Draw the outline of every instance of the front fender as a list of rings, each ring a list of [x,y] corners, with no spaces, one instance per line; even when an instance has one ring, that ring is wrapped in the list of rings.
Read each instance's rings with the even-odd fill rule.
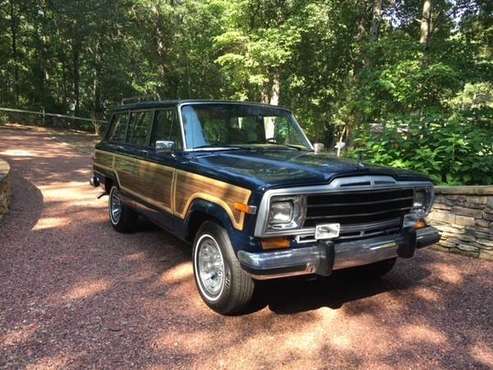
[[[252,251],[259,251],[259,244],[255,237],[249,235],[247,232],[238,230],[233,227],[230,217],[224,208],[217,204],[203,199],[198,199],[193,201],[192,205],[190,207],[185,220],[187,231],[190,231],[194,226],[194,220],[198,217],[203,217],[206,219],[213,220],[226,229],[236,254],[239,250]]]

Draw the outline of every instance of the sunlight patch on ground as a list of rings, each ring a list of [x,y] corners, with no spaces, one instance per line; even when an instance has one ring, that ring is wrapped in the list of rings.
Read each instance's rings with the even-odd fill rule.
[[[286,350],[289,349],[299,351],[305,353],[315,353],[319,351],[320,346],[324,341],[323,339],[327,338],[327,333],[330,333],[330,325],[333,320],[337,318],[338,314],[337,311],[326,308],[321,308],[313,313],[313,319],[311,319],[309,323],[305,323],[305,326],[295,335],[289,336],[284,342],[281,347]],[[331,340],[335,340],[339,346],[344,344],[341,342],[337,342],[337,338],[330,337]]]
[[[31,157],[35,155],[31,152],[26,150],[16,149],[9,149],[1,152],[0,153],[1,154],[8,156],[19,157]]]
[[[163,273],[160,279],[161,283],[166,284],[174,284],[182,282],[189,279],[193,276],[193,268],[191,262],[184,262],[175,266],[168,270]]]
[[[492,369],[493,367],[493,350],[491,346],[489,347],[482,343],[476,343],[476,344],[472,346],[471,353],[472,357],[473,357],[478,361],[485,365],[487,369],[488,368]]]
[[[428,288],[424,288],[415,291],[415,295],[419,298],[425,300],[429,302],[437,302],[439,301],[441,297],[437,292],[432,290]]]
[[[33,227],[32,230],[42,230],[49,229],[66,226],[70,224],[70,219],[67,217],[41,217]]]
[[[34,324],[28,324],[30,325],[25,325],[19,328],[14,329],[10,331],[6,334],[0,337],[0,344],[5,345],[11,346],[20,344],[27,341],[37,330],[38,326]]]
[[[111,284],[108,280],[100,279],[99,280],[87,281],[78,283],[73,287],[65,294],[62,297],[63,300],[68,301],[84,299],[93,296],[106,290],[110,288]]]
[[[457,285],[461,284],[463,281],[463,277],[460,271],[452,268],[451,264],[439,263],[435,263],[433,266],[433,270],[438,276],[442,281]]]
[[[27,370],[32,370],[59,369],[65,368],[69,362],[73,360],[72,358],[66,355],[56,355],[52,356],[46,356],[42,358],[31,364],[28,364],[26,367]]]
[[[447,338],[441,333],[434,329],[427,327],[423,324],[418,324],[414,325],[407,325],[398,329],[399,334],[401,338],[411,343],[416,343],[425,342],[435,344],[442,344],[446,342]]]

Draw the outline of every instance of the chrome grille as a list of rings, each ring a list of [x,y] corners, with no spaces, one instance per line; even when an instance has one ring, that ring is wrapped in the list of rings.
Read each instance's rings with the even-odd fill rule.
[[[371,189],[358,191],[334,192],[308,195],[306,219],[304,224],[304,228],[314,228],[317,224],[328,223],[341,223],[341,239],[347,238],[368,237],[372,234],[375,235],[390,232],[397,232],[400,228],[403,216],[412,209],[414,196],[413,189],[389,188],[387,189]]]

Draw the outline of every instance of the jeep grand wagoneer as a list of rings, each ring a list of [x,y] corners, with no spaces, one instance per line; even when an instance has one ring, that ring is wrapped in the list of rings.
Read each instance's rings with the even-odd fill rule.
[[[193,267],[197,287],[202,298],[212,309],[225,314],[240,312],[250,300],[257,280],[289,277],[298,275],[327,276],[335,270],[359,266],[369,274],[382,275],[391,269],[397,257],[411,258],[417,249],[437,242],[440,234],[424,220],[430,210],[434,196],[432,184],[428,178],[413,172],[373,166],[335,158],[328,154],[317,153],[290,111],[281,107],[249,103],[212,101],[161,101],[126,104],[115,110],[106,134],[95,150],[93,186],[102,185],[109,196],[109,220],[118,232],[128,232],[134,229],[137,215],[141,214],[178,237],[193,244]]]

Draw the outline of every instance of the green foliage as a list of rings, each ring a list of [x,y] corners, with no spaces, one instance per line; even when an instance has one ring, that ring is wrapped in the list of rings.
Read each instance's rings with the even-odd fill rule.
[[[416,118],[402,117],[387,121],[381,132],[367,128],[359,130],[354,141],[354,148],[348,155],[355,158],[361,158],[375,164],[412,169],[428,175],[437,183],[454,185],[461,184],[493,184],[493,140],[484,140],[493,136],[493,128],[485,128],[479,127],[462,115],[455,114],[449,117],[438,115],[429,115],[422,119]]]
[[[282,104],[291,108],[311,139],[333,147],[335,140],[343,139],[350,147],[354,140],[355,152],[368,152],[376,162],[423,170],[441,182],[487,183],[492,178],[487,173],[490,130],[493,125],[492,89],[493,79],[493,29],[491,25],[493,2],[482,0],[432,0],[432,27],[423,44],[420,25],[423,9],[423,0],[383,1],[381,19],[373,8],[381,2],[354,0],[134,0],[0,0],[0,105],[91,117],[101,120],[124,97],[149,94],[166,98],[198,98],[251,100]],[[384,144],[367,131],[373,122],[385,123]],[[363,145],[365,137],[373,144]]]
[[[4,125],[9,122],[9,117],[6,113],[2,112],[0,112],[0,126]]]

